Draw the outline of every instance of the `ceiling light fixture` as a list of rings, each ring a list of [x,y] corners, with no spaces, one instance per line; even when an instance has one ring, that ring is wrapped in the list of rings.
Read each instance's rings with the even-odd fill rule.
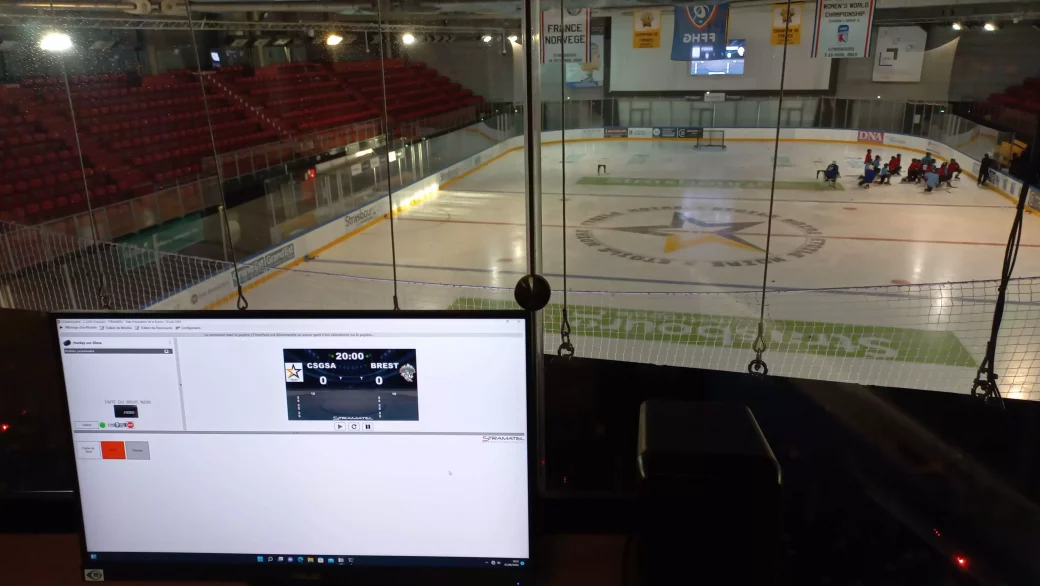
[[[988,22],[983,25],[984,30],[989,32],[993,32],[997,30],[997,26],[990,22]]]
[[[326,39],[326,44],[329,46],[335,46],[339,44],[343,41],[343,37],[333,33],[328,35]]]
[[[511,35],[507,37],[510,42],[515,43],[517,42],[518,38],[516,35]]]
[[[482,41],[487,44],[490,44],[492,40],[492,36],[490,35],[485,35],[482,37]]]
[[[47,34],[42,37],[39,44],[40,48],[46,51],[57,52],[61,52],[66,51],[72,47],[72,41],[68,34],[53,32]]]
[[[401,38],[403,44],[407,45],[411,45],[415,43],[416,39],[414,35],[410,33],[404,33]]]
[[[956,31],[960,31],[963,29],[963,25],[958,22],[956,22],[952,24],[952,29]]]

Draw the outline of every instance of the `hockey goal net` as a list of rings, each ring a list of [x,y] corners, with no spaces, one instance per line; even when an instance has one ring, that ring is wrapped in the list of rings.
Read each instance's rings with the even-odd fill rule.
[[[698,139],[697,137],[696,147],[714,147],[725,148],[725,130],[714,130],[704,129]]]

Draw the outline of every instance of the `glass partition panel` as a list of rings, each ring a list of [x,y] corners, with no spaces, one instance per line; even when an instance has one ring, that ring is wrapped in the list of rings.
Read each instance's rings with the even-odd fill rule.
[[[717,293],[720,300],[759,288],[766,250],[797,239],[785,230],[800,222],[815,229],[797,236],[812,254],[778,256],[767,287],[897,286],[994,277],[986,252],[1006,241],[998,220],[987,221],[986,247],[964,245],[961,268],[949,266],[929,215],[887,234],[888,224],[927,211],[957,223],[956,206],[978,206],[978,215],[1005,213],[1024,177],[1033,116],[1013,106],[1033,86],[1023,85],[993,102],[947,103],[938,80],[876,82],[873,62],[810,56],[808,37],[786,46],[779,31],[750,24],[776,18],[788,6],[725,5],[728,39],[667,42],[687,5],[672,5],[620,14],[599,8],[549,2],[533,7],[537,33],[526,38],[514,5],[481,3],[447,15],[403,5],[380,5],[349,17],[325,5],[298,11],[277,2],[265,13],[242,13],[221,4],[124,23],[108,15],[89,21],[68,6],[7,7],[3,14],[0,221],[40,227],[7,239],[7,266],[22,270],[107,242],[117,244],[101,275],[66,280],[57,267],[43,272],[52,284],[40,298],[49,304],[152,306],[239,265],[250,267],[232,289],[191,307],[228,307],[241,284],[261,308],[285,303],[274,269],[320,272],[354,285],[372,279],[352,306],[393,306],[393,278],[422,284],[473,286],[500,297],[528,267],[528,212],[546,232],[544,254],[551,279],[562,279],[564,258],[574,257],[582,290],[600,293]],[[691,222],[639,234],[620,219],[640,207],[711,211],[703,223],[756,223],[742,212],[761,212],[771,202],[780,223],[748,230],[744,249]],[[906,180],[909,164],[927,153],[961,165],[962,178],[936,185]],[[895,168],[894,183],[864,182],[869,148],[879,176]],[[316,293],[315,306],[347,305],[347,297]],[[411,305],[451,307],[458,291]],[[897,218],[868,217],[882,206],[903,206]],[[864,267],[854,272],[821,269],[846,263],[850,254]],[[526,194],[538,185],[544,210],[529,209]],[[559,59],[550,37],[572,31]],[[523,56],[532,47],[538,74],[525,74]],[[823,181],[832,161],[842,172],[839,182]],[[32,299],[23,283],[3,298]],[[891,247],[915,245],[907,254],[862,248]],[[529,79],[537,91],[533,106],[524,107]],[[986,187],[962,181],[982,173]],[[535,125],[533,136],[523,137],[526,119]],[[574,206],[564,223],[564,203]],[[991,174],[980,163],[989,154]]]

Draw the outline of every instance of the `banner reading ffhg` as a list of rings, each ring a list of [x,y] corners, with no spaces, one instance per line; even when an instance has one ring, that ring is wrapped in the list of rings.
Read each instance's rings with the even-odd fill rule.
[[[720,59],[727,47],[729,6],[727,2],[718,2],[712,1],[688,5],[676,5],[675,10],[671,61],[690,61],[707,54]]]

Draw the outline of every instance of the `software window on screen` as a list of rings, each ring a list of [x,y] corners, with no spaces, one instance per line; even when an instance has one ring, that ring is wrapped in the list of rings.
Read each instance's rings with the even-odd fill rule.
[[[528,485],[525,340],[523,319],[353,319],[119,319],[103,320],[61,319],[58,325],[89,552],[257,554],[519,558],[528,558]]]

